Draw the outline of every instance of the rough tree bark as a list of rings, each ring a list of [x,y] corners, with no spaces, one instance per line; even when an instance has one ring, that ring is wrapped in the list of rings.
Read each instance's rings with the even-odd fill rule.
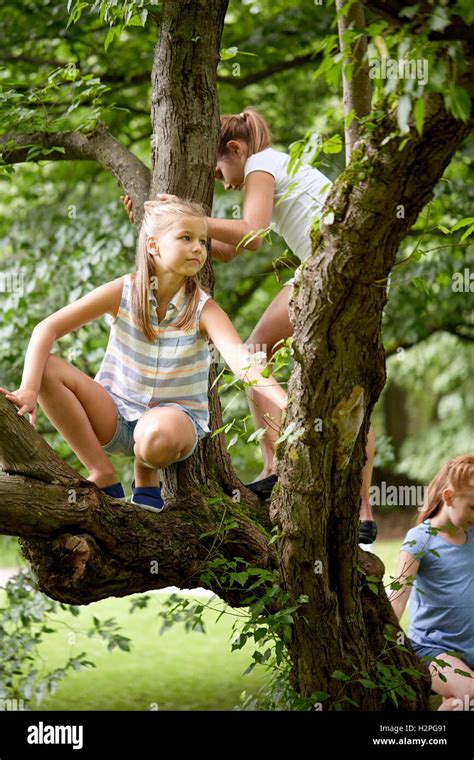
[[[380,627],[376,630],[367,603],[367,589],[360,594],[361,581],[356,540],[361,467],[371,411],[385,383],[384,351],[381,341],[381,317],[388,296],[378,283],[388,277],[400,243],[427,202],[455,151],[474,127],[474,118],[464,124],[446,113],[441,95],[427,98],[427,117],[421,139],[412,128],[410,141],[399,152],[399,139],[383,141],[397,130],[391,116],[386,116],[374,134],[364,137],[350,164],[333,187],[326,205],[334,213],[334,224],[322,225],[311,256],[300,273],[290,311],[295,327],[294,347],[295,365],[290,381],[287,422],[294,422],[303,435],[294,442],[280,446],[279,486],[270,514],[284,533],[278,548],[285,587],[295,598],[304,593],[310,598],[296,624],[290,651],[295,666],[293,676],[295,687],[307,697],[317,690],[326,690],[334,700],[340,692],[340,682],[330,678],[335,667],[347,674],[364,671],[374,678],[377,659],[386,646]],[[377,692],[350,682],[344,693],[359,703],[363,709],[378,709]],[[468,70],[463,85],[474,95],[474,50],[468,50]],[[406,655],[395,649],[383,657],[387,664],[406,664]],[[423,703],[423,686],[412,683]],[[381,599],[377,614],[380,623],[385,603]],[[404,218],[396,218],[399,206],[405,209]],[[321,433],[315,422],[322,419]]]

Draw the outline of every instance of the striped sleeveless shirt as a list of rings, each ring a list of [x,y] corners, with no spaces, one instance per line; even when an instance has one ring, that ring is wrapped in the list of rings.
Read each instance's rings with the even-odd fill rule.
[[[176,403],[183,406],[205,432],[209,432],[208,389],[208,378],[210,363],[210,353],[208,341],[199,331],[199,321],[202,309],[210,296],[201,289],[193,327],[189,330],[175,329],[174,325],[183,314],[186,304],[185,285],[180,289],[170,301],[164,319],[158,324],[157,309],[158,304],[154,293],[150,295],[149,303],[151,323],[158,336],[153,343],[147,341],[133,317],[131,301],[131,273],[125,275],[120,305],[116,317],[112,318],[109,340],[101,366],[94,379],[106,389],[114,401],[120,414],[127,420],[137,420],[149,409],[162,403]]]

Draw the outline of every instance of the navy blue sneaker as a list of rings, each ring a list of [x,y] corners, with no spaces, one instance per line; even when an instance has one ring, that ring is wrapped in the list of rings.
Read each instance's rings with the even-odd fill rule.
[[[125,495],[121,482],[116,483],[99,489],[112,498],[119,500],[125,500]]]
[[[132,483],[132,494],[131,503],[136,505],[148,511],[157,513],[163,511],[164,507],[164,502],[161,495],[161,487],[152,486],[140,487],[135,487],[135,480]]]

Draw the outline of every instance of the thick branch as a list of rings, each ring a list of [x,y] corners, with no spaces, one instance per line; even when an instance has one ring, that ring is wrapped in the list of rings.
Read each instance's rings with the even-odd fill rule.
[[[343,72],[343,97],[344,113],[346,120],[350,113],[354,113],[350,123],[346,124],[345,135],[346,165],[350,162],[351,153],[359,137],[359,120],[370,114],[372,91],[369,75],[367,56],[367,40],[365,36],[359,37],[351,47],[346,34],[351,30],[361,30],[365,28],[364,10],[360,2],[353,3],[346,14],[341,13],[349,0],[336,0],[336,6],[338,14],[338,27],[340,48],[345,57]],[[352,66],[352,74],[350,78],[345,74],[348,66]]]
[[[221,491],[219,502],[208,503],[209,496],[216,496],[215,492],[193,489],[190,483],[181,487],[179,500],[168,494],[164,514],[153,515],[137,507],[111,499],[62,461],[25,419],[17,415],[15,406],[0,395],[0,464],[5,474],[0,476],[0,533],[20,536],[27,541],[24,546],[42,589],[52,597],[68,603],[83,604],[112,595],[121,596],[167,586],[193,587],[202,584],[199,575],[206,567],[208,559],[220,553],[230,558],[238,556],[259,567],[275,566],[274,551],[268,544],[264,529],[256,526],[255,521],[265,519],[263,504],[255,511],[250,504],[236,504]],[[232,603],[238,604],[242,594],[216,588],[215,591]],[[237,525],[229,531],[222,530],[223,517],[232,518]],[[202,446],[209,448],[209,440]]]
[[[89,134],[74,132],[40,132],[25,134],[8,134],[0,137],[0,155],[4,164],[14,164],[28,161],[53,160],[94,160],[114,176],[124,191],[131,195],[135,208],[142,208],[147,197],[150,181],[150,172],[144,164],[120,142],[111,135],[105,124],[99,121],[94,131]],[[41,148],[39,151],[30,156],[31,148]]]

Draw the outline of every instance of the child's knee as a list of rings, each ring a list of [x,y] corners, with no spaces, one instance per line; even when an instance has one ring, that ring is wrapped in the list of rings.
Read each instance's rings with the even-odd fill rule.
[[[165,458],[170,461],[174,461],[178,457],[179,451],[179,447],[176,442],[166,429],[158,425],[147,425],[140,429],[135,431],[135,445],[134,450],[136,454],[145,461],[152,462],[155,460]]]

